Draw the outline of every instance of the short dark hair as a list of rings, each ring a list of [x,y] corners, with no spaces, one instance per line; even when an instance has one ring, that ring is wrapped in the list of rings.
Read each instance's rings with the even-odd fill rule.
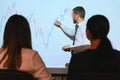
[[[85,16],[85,10],[82,6],[78,6],[74,8],[73,7],[73,11],[76,15],[77,14],[82,18],[86,17]]]
[[[99,38],[103,38],[107,37],[107,35],[109,31],[109,22],[107,18],[105,16],[101,15],[96,15],[92,16],[92,17],[88,19],[87,24],[87,29],[91,32],[92,36],[94,39]]]

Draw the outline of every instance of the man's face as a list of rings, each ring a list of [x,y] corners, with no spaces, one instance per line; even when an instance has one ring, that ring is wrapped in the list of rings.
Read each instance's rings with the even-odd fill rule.
[[[72,10],[72,15],[73,23],[77,23],[77,14],[75,14]]]

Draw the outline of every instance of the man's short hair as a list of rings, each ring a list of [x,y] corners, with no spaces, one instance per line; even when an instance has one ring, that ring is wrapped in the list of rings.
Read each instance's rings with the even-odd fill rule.
[[[73,7],[73,11],[76,15],[77,14],[82,18],[86,17],[85,16],[85,11],[83,7],[79,6],[78,6],[74,8]]]

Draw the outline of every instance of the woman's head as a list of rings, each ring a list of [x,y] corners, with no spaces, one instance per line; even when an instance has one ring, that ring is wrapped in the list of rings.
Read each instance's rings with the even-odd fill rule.
[[[5,52],[5,54],[2,59],[1,62],[7,57],[5,56],[8,56],[6,62],[4,63],[4,67],[8,68],[9,69],[16,69],[20,67],[22,61],[21,58],[21,49],[24,48],[28,48],[32,49],[31,40],[31,33],[29,24],[26,18],[21,15],[20,15],[14,14],[16,15],[12,15],[8,20],[5,27],[3,39],[3,47],[2,45],[3,50],[6,49],[8,50]]]
[[[89,37],[88,32],[90,32],[92,40],[93,39],[95,39],[100,38],[98,39],[106,38],[109,31],[109,22],[107,18],[105,16],[101,15],[96,15],[92,16],[92,17],[88,19],[87,24],[87,36],[90,40],[90,35]]]
[[[5,27],[4,34],[3,47],[8,47],[10,44],[12,46],[14,43],[14,46],[17,46],[21,48],[25,47],[26,48],[32,48],[31,43],[31,34],[29,24],[26,18],[21,15],[20,15],[14,14],[16,15],[12,15],[8,20]]]

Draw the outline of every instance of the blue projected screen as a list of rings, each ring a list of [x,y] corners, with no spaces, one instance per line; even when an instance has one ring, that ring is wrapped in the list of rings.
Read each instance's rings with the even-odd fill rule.
[[[74,7],[78,6],[82,6],[85,8],[86,14],[85,18],[86,20],[93,15],[98,14],[102,14],[106,16],[109,19],[110,23],[110,31],[108,36],[111,41],[114,48],[120,50],[120,36],[119,38],[120,32],[120,20],[119,22],[120,16],[120,8],[119,10],[120,4],[120,0],[8,0],[1,0],[0,3],[0,37],[1,35],[0,42],[0,47],[2,44],[2,40],[3,42],[2,36],[3,38],[4,27],[9,17],[14,14],[20,14],[26,17],[29,22],[31,30],[32,36],[32,45],[34,50],[38,51],[40,55],[45,63],[47,67],[60,68],[64,68],[66,63],[68,63],[70,60],[71,56],[70,52],[64,52],[61,48],[65,45],[71,45],[72,43],[72,42],[61,30],[54,25],[54,23],[56,19],[60,21],[65,25],[71,28],[74,28],[74,25],[72,19],[71,12]]]

